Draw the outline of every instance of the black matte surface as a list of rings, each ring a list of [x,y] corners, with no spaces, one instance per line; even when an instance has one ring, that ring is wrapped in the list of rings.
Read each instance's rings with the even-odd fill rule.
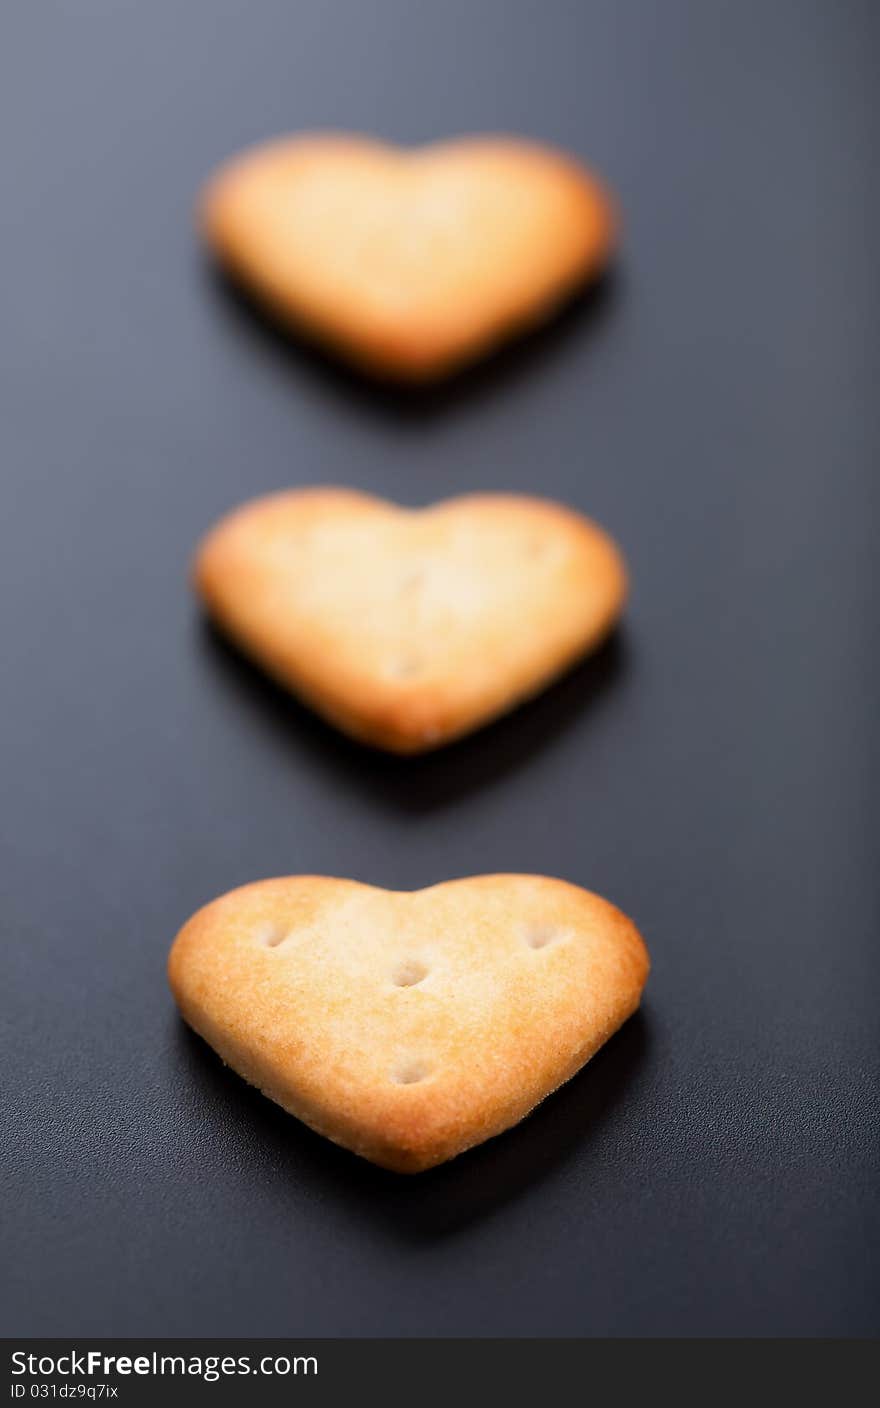
[[[0,46],[0,324],[3,1006],[10,1033],[1,1067],[10,1102],[7,1334],[347,1335],[868,1334],[880,1329],[877,1174],[878,941],[877,569],[880,190],[876,180],[878,7],[865,2],[354,0],[6,0]],[[496,869],[552,872],[608,894],[641,923],[656,964],[645,1009],[576,1080],[517,1131],[429,1176],[402,1182],[333,1149],[245,1087],[177,1022],[162,970],[175,929],[201,903],[236,884],[278,872],[330,872],[398,888]],[[349,746],[268,685],[206,631],[186,587],[187,556],[200,533],[231,504],[277,486],[339,481],[415,504],[469,489],[546,491],[592,513],[621,539],[635,588],[625,631],[599,658],[520,714],[442,755],[398,763]],[[628,227],[617,276],[558,326],[439,396],[408,401],[373,394],[272,333],[209,274],[190,230],[190,199],[212,165],[245,142],[301,125],[364,128],[402,141],[467,130],[515,129],[565,145],[596,163],[619,193]]]

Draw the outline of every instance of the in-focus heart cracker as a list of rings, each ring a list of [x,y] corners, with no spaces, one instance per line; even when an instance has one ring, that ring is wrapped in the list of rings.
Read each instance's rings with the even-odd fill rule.
[[[539,876],[497,875],[454,881],[413,893],[391,892],[344,880],[296,876],[259,882],[228,893],[199,911],[178,934],[168,963],[171,986],[184,1019],[245,1079],[319,1133],[384,1167],[413,1173],[436,1165],[512,1126],[581,1067],[637,1008],[650,965],[644,945],[632,922],[604,899],[564,882]]]

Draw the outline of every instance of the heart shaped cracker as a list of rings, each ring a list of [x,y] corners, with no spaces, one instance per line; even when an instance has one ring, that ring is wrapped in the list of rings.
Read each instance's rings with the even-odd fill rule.
[[[232,160],[209,181],[199,206],[203,233],[219,259],[273,311],[368,370],[404,379],[425,379],[441,375],[485,351],[512,332],[544,318],[579,285],[605,267],[616,228],[610,200],[594,177],[575,161],[549,149],[509,138],[466,138],[408,152],[357,136],[307,135],[270,142]]]
[[[645,946],[631,921],[602,898],[564,882],[537,876],[497,875],[455,881],[414,893],[395,893],[336,878],[294,877],[264,881],[230,892],[202,909],[180,930],[168,960],[171,986],[184,1019],[244,1078],[319,1133],[384,1167],[405,1173],[429,1168],[510,1127],[583,1066],[638,1005],[649,967]]]
[[[626,589],[623,561],[611,540],[589,520],[547,500],[501,495],[466,496],[414,512],[350,490],[314,489],[288,492],[253,501],[229,515],[211,531],[196,554],[195,583],[210,612],[244,649],[333,723],[360,740],[404,754],[435,747],[478,726],[540,689],[606,636],[621,611]]]

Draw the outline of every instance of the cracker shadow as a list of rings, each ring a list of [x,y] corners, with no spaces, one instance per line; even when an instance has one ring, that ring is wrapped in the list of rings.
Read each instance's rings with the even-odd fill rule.
[[[623,279],[614,265],[572,296],[545,320],[529,330],[514,335],[495,350],[436,383],[409,385],[362,371],[294,331],[268,311],[235,278],[210,259],[204,267],[214,298],[235,335],[269,353],[322,393],[347,398],[361,413],[381,416],[403,427],[422,424],[459,406],[489,396],[532,373],[537,364],[554,360],[577,337],[597,332],[620,297]]]
[[[234,1155],[244,1165],[255,1142],[261,1146],[253,1167],[267,1161],[272,1168],[285,1165],[300,1191],[304,1183],[314,1184],[314,1196],[323,1199],[330,1194],[359,1216],[377,1219],[395,1236],[415,1244],[434,1243],[455,1235],[524,1195],[559,1168],[576,1159],[588,1160],[592,1147],[602,1144],[619,1103],[628,1093],[632,1098],[639,1075],[646,1070],[651,1044],[651,1019],[640,1009],[573,1079],[544,1101],[522,1123],[446,1164],[418,1175],[398,1175],[372,1165],[311,1131],[223,1065],[215,1053],[182,1022],[178,1022],[178,1052],[205,1095],[205,1117],[216,1120],[224,1138],[248,1146]]]
[[[273,732],[297,748],[296,765],[334,772],[335,779],[368,793],[374,801],[417,816],[453,804],[470,793],[495,784],[514,770],[523,767],[579,718],[585,716],[626,676],[628,651],[625,629],[619,626],[595,652],[531,700],[472,734],[435,751],[403,758],[356,742],[333,728],[249,661],[207,618],[200,618],[201,656],[235,700],[261,714]]]

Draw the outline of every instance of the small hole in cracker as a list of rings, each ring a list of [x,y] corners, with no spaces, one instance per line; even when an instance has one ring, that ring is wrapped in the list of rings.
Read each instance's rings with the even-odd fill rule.
[[[424,582],[425,578],[425,573],[423,568],[417,568],[406,571],[400,578],[398,584],[398,590],[401,595],[405,596],[413,593],[420,589]]]
[[[283,925],[274,921],[267,921],[257,930],[256,937],[259,943],[268,948],[275,948],[282,944],[289,935],[289,930]]]
[[[424,1060],[414,1059],[400,1064],[395,1070],[392,1078],[395,1083],[402,1085],[410,1085],[419,1083],[427,1077],[430,1072],[428,1064]]]
[[[399,963],[393,971],[392,978],[394,985],[401,987],[410,987],[422,982],[428,975],[428,968],[420,961],[413,959],[408,959]]]
[[[408,653],[402,653],[390,660],[387,667],[387,673],[392,678],[402,680],[414,678],[422,671],[422,660],[413,652]]]
[[[527,946],[533,949],[543,949],[555,941],[559,936],[559,931],[552,925],[548,923],[533,923],[526,928],[524,935]]]

